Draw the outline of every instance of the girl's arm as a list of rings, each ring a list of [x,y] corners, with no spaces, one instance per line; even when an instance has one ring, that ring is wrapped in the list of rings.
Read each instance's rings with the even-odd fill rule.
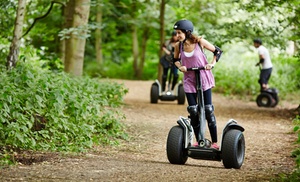
[[[200,40],[200,45],[204,47],[202,48],[204,48],[214,53],[213,59],[210,64],[209,63],[206,67],[206,69],[212,69],[217,61],[218,61],[222,53],[222,50],[216,46],[215,46],[206,40],[202,38]]]
[[[172,54],[171,53],[166,47],[162,47],[163,51],[168,55]]]

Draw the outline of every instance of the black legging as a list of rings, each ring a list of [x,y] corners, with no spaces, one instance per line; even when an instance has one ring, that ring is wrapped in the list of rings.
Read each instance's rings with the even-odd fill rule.
[[[212,105],[212,93],[211,89],[209,89],[203,92],[203,93],[205,109],[205,114],[212,140],[212,142],[217,142],[217,133],[216,120],[213,111],[214,109]],[[197,93],[186,93],[186,96],[188,103],[189,106],[197,105]],[[195,134],[197,135],[200,130],[198,127],[195,127],[193,126]],[[192,119],[192,123],[194,122],[198,122],[197,123],[200,121],[193,121]],[[195,124],[196,126],[199,124]],[[212,109],[207,109],[210,108]]]
[[[199,104],[197,102],[197,93],[186,93],[186,97],[188,102],[189,107],[190,106]],[[212,93],[211,89],[209,89],[203,92],[204,101],[204,105],[212,105]]]
[[[168,78],[168,73],[169,69],[171,70],[171,74],[173,74],[172,83],[171,91],[172,90],[174,90],[174,88],[177,82],[178,78],[178,71],[177,67],[173,64],[173,65],[170,66],[172,67],[165,67],[163,68],[162,83],[162,91],[165,91],[166,86],[166,82]]]

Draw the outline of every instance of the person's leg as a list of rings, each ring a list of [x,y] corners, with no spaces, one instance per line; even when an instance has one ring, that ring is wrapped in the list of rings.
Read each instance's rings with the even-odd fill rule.
[[[197,101],[197,94],[195,93],[186,93],[186,97],[188,102],[189,107],[188,105],[187,110],[189,113],[190,114],[189,117],[191,120],[191,124],[193,128],[194,132],[197,142],[198,142],[200,138],[199,137],[200,128],[199,117]]]
[[[262,91],[263,89],[263,71],[261,70],[260,72],[259,81],[258,81],[260,85]]]
[[[260,74],[260,78],[261,90],[264,90],[268,88],[267,82],[268,84],[268,79],[270,75],[269,69],[262,69]]]
[[[268,69],[266,71],[266,88],[268,88],[268,82],[271,76],[272,70],[272,68]]]
[[[174,90],[174,88],[178,80],[179,75],[178,74],[178,70],[174,64],[173,63],[171,70],[172,68],[173,79],[172,86],[171,90]]]
[[[162,92],[165,91],[167,78],[168,72],[169,69],[164,67],[163,69],[162,82]]]
[[[212,93],[211,89],[209,89],[203,92],[204,99],[205,109],[205,111],[206,119],[208,123],[208,126],[210,133],[212,141],[213,144],[218,142],[217,134],[217,130],[216,119],[214,113],[214,106],[212,104]]]

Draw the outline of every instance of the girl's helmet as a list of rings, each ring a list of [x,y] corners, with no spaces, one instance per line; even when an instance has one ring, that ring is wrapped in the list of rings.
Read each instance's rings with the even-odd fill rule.
[[[192,22],[188,20],[181,20],[177,21],[174,25],[174,29],[177,30],[182,30],[182,31],[187,33],[188,32],[192,33],[193,31],[193,29],[194,27]]]

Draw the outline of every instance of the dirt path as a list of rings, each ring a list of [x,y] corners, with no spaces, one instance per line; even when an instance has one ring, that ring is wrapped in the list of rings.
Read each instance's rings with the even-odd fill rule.
[[[124,142],[120,147],[114,147],[98,148],[93,152],[80,156],[62,156],[45,154],[41,154],[49,160],[31,165],[18,165],[18,166],[0,170],[0,181],[152,181],[231,181],[268,181],[273,177],[279,173],[292,171],[294,164],[293,160],[290,156],[292,149],[291,143],[295,140],[295,135],[291,133],[292,128],[291,121],[284,108],[292,106],[290,105],[282,105],[274,109],[258,108],[254,102],[246,102],[228,98],[215,94],[213,100],[216,110],[215,112],[217,119],[219,137],[220,139],[222,129],[227,121],[231,118],[235,119],[245,128],[246,154],[244,163],[240,170],[230,169],[225,169],[221,162],[199,160],[189,159],[185,165],[173,165],[168,162],[166,155],[166,139],[170,128],[175,125],[179,115],[187,116],[186,105],[177,105],[176,102],[160,102],[157,104],[150,104],[149,100],[151,81],[122,81],[129,90],[125,98],[125,104],[123,111],[126,116],[126,124],[129,126],[128,131],[132,137],[130,142]]]

